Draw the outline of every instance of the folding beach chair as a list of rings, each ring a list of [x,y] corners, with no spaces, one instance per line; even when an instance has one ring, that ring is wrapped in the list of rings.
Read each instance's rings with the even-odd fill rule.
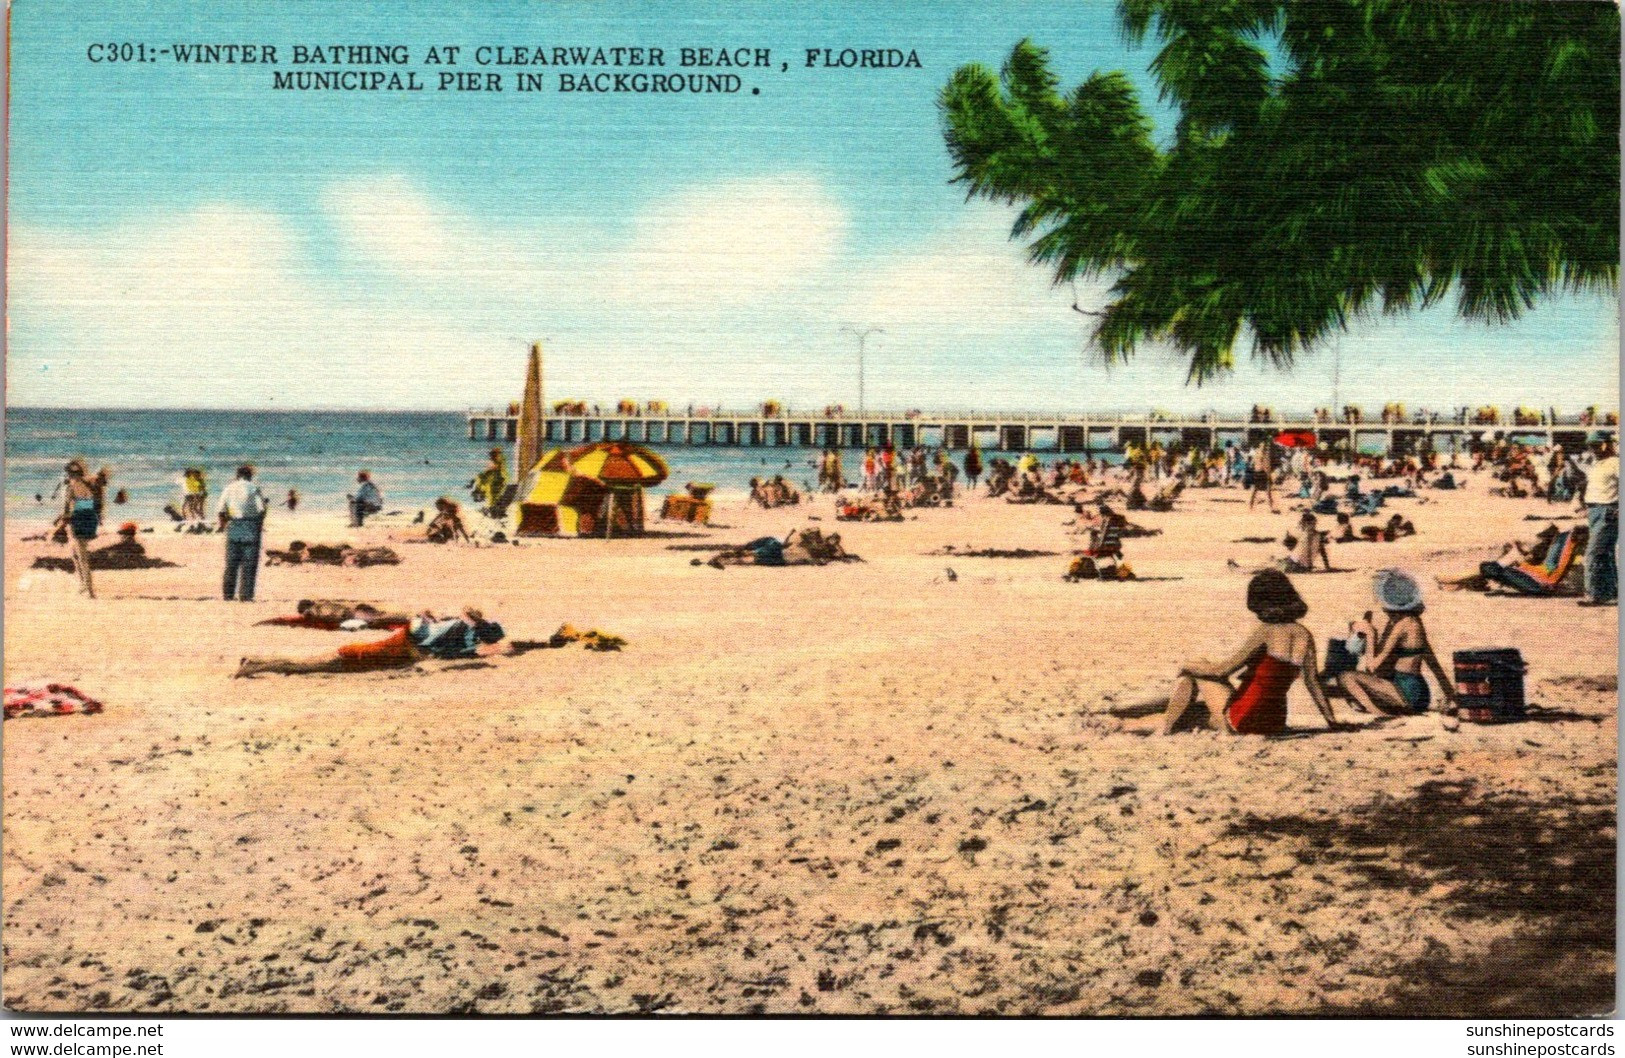
[[[1122,544],[1123,523],[1114,521],[1103,526],[1099,531],[1092,546],[1079,552],[1083,556],[1098,560],[1103,559],[1119,560],[1123,557]]]
[[[1584,544],[1588,529],[1578,526],[1560,534],[1553,539],[1545,559],[1540,563],[1523,562],[1510,567],[1494,562],[1481,563],[1480,572],[1490,582],[1499,584],[1519,594],[1542,596],[1554,596],[1568,593],[1563,584],[1565,577]]]

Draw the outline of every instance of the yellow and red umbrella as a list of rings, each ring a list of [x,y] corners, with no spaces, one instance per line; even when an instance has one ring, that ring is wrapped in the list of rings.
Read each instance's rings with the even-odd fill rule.
[[[669,468],[663,458],[649,448],[623,441],[593,443],[574,449],[565,456],[569,473],[596,480],[611,488],[648,487],[662,483],[669,475]]]
[[[594,442],[570,450],[554,449],[543,454],[520,482],[514,513],[518,535],[530,535],[534,532],[584,532],[602,522],[607,536],[617,504],[606,492],[622,496],[619,506],[636,530],[642,527],[641,488],[658,484],[670,474],[665,461],[651,450],[628,442]]]

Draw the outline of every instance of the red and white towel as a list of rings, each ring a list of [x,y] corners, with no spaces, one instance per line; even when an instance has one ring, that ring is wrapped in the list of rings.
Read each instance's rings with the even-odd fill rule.
[[[76,713],[93,714],[103,711],[103,704],[70,685],[51,683],[43,685],[30,685],[4,688],[4,718],[8,720],[23,716],[58,716]]]

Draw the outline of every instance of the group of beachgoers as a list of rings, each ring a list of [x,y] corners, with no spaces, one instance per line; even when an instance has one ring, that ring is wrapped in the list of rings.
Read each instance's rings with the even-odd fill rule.
[[[1566,530],[1553,523],[1528,540],[1509,541],[1496,557],[1437,581],[1442,590],[1510,591],[1545,596],[1582,592],[1588,605],[1614,605],[1617,598],[1618,454],[1610,437],[1583,455],[1500,440],[1447,458],[1428,450],[1388,458],[1272,441],[1216,447],[1129,443],[1121,465],[1063,456],[1047,465],[1032,454],[987,460],[973,446],[956,462],[946,450],[875,448],[863,454],[860,494],[849,499],[839,450],[826,450],[818,464],[820,488],[833,493],[842,519],[900,520],[907,507],[951,505],[959,478],[1013,504],[1070,504],[1072,532],[1088,536],[1068,576],[1102,575],[1122,556],[1121,540],[1162,531],[1130,521],[1125,511],[1172,512],[1186,488],[1238,488],[1248,493],[1248,509],[1294,502],[1300,517],[1281,541],[1287,553],[1250,579],[1246,605],[1259,621],[1228,658],[1186,665],[1167,691],[1113,709],[1125,716],[1160,711],[1165,732],[1203,725],[1243,734],[1282,731],[1287,688],[1300,678],[1328,725],[1336,725],[1330,699],[1342,697],[1356,710],[1398,714],[1426,712],[1434,698],[1425,677],[1433,675],[1448,709],[1455,693],[1428,640],[1416,578],[1395,568],[1377,572],[1374,590],[1384,620],[1380,627],[1368,616],[1350,622],[1348,635],[1336,637],[1325,667],[1317,663],[1314,637],[1303,623],[1308,609],[1287,576],[1332,571],[1332,547],[1394,541],[1418,532],[1411,519],[1386,507],[1390,501],[1461,488],[1470,474],[1491,473],[1507,495],[1578,504],[1586,520]],[[244,658],[238,674],[365,671],[411,664],[424,657],[473,657],[499,649],[503,632],[474,608],[456,616],[381,614],[363,605],[328,601],[301,607],[298,623],[389,631],[389,638],[314,658]],[[262,547],[269,502],[246,463],[220,495],[214,515],[227,544],[222,592],[226,600],[252,601],[262,552],[273,562],[361,565],[400,561],[389,549],[294,543],[280,552]],[[135,523],[121,525],[117,544],[92,550],[106,507],[111,473],[88,474],[83,459],[64,466],[62,510],[51,535],[73,547],[73,557],[45,563],[78,572],[82,591],[94,598],[93,569],[136,569],[168,564],[145,553]],[[765,537],[718,553],[712,565],[821,565],[854,560],[836,536],[802,529],[782,539]],[[502,448],[492,448],[489,465],[469,484],[489,514],[513,500]],[[442,496],[423,528],[425,542],[472,541],[460,504]],[[364,469],[346,503],[354,527],[383,509],[382,492]],[[182,521],[196,524],[207,512],[208,482],[201,468],[188,468],[183,476]],[[769,508],[800,502],[800,493],[780,476],[753,480],[750,501]],[[295,509],[298,495],[290,489],[285,506]]]
[[[932,451],[920,445],[902,453],[889,443],[880,447],[867,449],[860,464],[862,475],[860,482],[845,482],[840,451],[827,448],[818,463],[818,482],[821,490],[834,495],[837,519],[845,521],[902,521],[906,509],[925,507],[952,507],[960,468],[942,447]],[[975,475],[980,476],[981,468],[978,462]]]
[[[801,493],[781,475],[776,475],[770,479],[765,480],[754,477],[750,479],[747,503],[754,503],[766,509],[798,505],[802,501]]]

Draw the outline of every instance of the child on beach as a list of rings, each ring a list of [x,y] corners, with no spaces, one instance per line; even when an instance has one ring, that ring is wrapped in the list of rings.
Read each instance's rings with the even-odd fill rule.
[[[1301,574],[1314,572],[1317,555],[1324,571],[1331,571],[1326,541],[1329,534],[1318,529],[1317,519],[1312,511],[1306,510],[1300,518],[1296,537],[1289,535],[1283,538],[1283,544],[1291,550],[1291,554],[1281,562],[1284,572]]]
[[[470,541],[472,537],[461,518],[459,505],[445,496],[435,500],[436,515],[425,528],[425,539],[431,543],[447,543],[459,540]]]

